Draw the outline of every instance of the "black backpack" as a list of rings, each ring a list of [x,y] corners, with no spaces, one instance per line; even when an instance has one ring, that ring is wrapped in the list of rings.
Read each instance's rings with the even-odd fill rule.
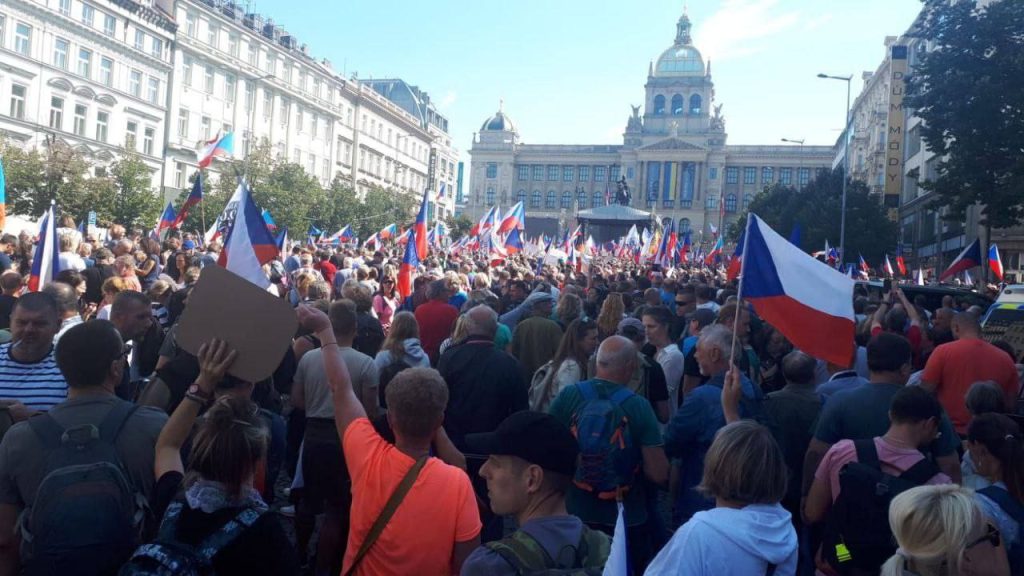
[[[118,456],[115,442],[125,423],[138,406],[118,400],[99,427],[87,425],[65,430],[47,413],[28,419],[29,426],[47,451],[43,479],[39,485],[34,504],[23,512],[19,521],[22,538],[23,556],[27,558],[25,575],[75,574],[84,576],[114,574],[139,543],[148,506],[145,498],[134,487]]]
[[[610,540],[608,536],[598,531],[589,529],[584,525],[580,539],[576,547],[572,566],[560,565],[534,537],[522,530],[518,530],[506,538],[484,544],[484,546],[502,557],[513,569],[517,575],[550,576],[558,575],[587,576],[601,576],[610,552]]]
[[[844,465],[839,474],[840,491],[826,520],[822,544],[823,556],[833,568],[842,574],[849,574],[855,570],[878,572],[882,564],[895,553],[897,546],[889,525],[888,515],[890,503],[894,497],[911,488],[922,485],[940,472],[936,464],[928,458],[923,459],[897,477],[882,472],[874,439],[854,440],[858,460]]]
[[[993,485],[978,490],[977,493],[989,498],[1017,523],[1019,527],[1024,528],[1024,505],[1016,501],[1005,489]],[[1016,540],[1006,542],[1007,552],[1011,570],[1011,574],[1021,574],[1024,570],[1024,535],[1019,528]]]
[[[262,516],[265,511],[250,507],[242,509],[230,520],[196,546],[183,543],[176,537],[178,522],[183,506],[181,502],[173,502],[167,509],[156,541],[139,547],[119,572],[119,576],[198,576],[212,573],[212,561],[215,556]]]

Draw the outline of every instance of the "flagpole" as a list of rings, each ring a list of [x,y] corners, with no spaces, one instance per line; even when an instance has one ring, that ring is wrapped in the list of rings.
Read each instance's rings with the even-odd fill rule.
[[[750,226],[753,216],[749,211],[743,241],[743,258],[740,271],[737,293],[737,303],[733,326],[732,344],[729,359],[730,369],[735,368],[735,351],[738,338],[737,331],[737,327],[742,306],[743,290],[745,275],[744,271],[749,255],[747,248],[748,246],[750,234]]]

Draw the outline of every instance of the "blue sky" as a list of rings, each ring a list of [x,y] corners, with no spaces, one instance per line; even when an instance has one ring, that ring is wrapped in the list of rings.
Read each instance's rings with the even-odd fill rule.
[[[504,109],[517,125],[523,143],[618,144],[632,104],[642,104],[649,62],[671,45],[684,3],[678,0],[515,0],[435,0],[431,2],[404,0],[258,0],[254,8],[297,36],[317,58],[330,58],[336,70],[366,78],[399,77],[426,90],[449,118],[452,135],[466,162],[472,135],[504,98]],[[815,74],[854,75],[854,98],[861,87],[861,72],[876,69],[884,54],[884,36],[901,34],[913,20],[921,5],[920,0],[691,0],[687,11],[694,25],[694,44],[711,63],[717,103],[723,104],[730,144],[775,144],[782,138],[805,138],[808,144],[833,144],[843,123],[844,83],[818,79]]]

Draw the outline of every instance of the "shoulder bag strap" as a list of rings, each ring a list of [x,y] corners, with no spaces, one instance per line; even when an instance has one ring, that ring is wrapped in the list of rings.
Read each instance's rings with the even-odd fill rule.
[[[597,397],[596,391],[591,380],[587,380],[577,383],[576,385],[584,401],[590,401],[596,399]]]
[[[379,538],[388,523],[412,487],[419,474],[429,458],[425,456],[416,461],[403,478],[390,497],[361,544],[350,568],[345,572],[345,576],[353,576],[366,555]]]
[[[104,441],[113,444],[127,421],[136,410],[139,405],[118,399],[98,428],[100,438]]]
[[[880,463],[878,458],[877,449],[873,438],[854,440],[857,458],[858,463],[864,464],[873,468],[880,469]]]
[[[1002,509],[1005,513],[1009,515],[1019,524],[1024,524],[1024,507],[1011,496],[1008,491],[994,485],[990,485],[977,491],[979,494],[983,495],[991,500]]]
[[[29,426],[40,440],[44,447],[51,450],[60,447],[65,429],[48,413],[44,413],[32,417],[28,419]]]
[[[929,480],[941,471],[935,463],[929,457],[924,457],[908,469],[902,473],[899,477],[909,481],[916,485],[923,485]]]

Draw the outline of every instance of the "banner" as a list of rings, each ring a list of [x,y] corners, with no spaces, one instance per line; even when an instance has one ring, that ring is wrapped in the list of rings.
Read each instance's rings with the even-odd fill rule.
[[[908,71],[908,47],[904,45],[892,45],[891,49],[890,68],[890,85],[887,129],[886,160],[886,172],[884,196],[884,205],[891,221],[897,221],[904,175],[904,147],[905,113],[903,102],[905,91],[905,81]]]

